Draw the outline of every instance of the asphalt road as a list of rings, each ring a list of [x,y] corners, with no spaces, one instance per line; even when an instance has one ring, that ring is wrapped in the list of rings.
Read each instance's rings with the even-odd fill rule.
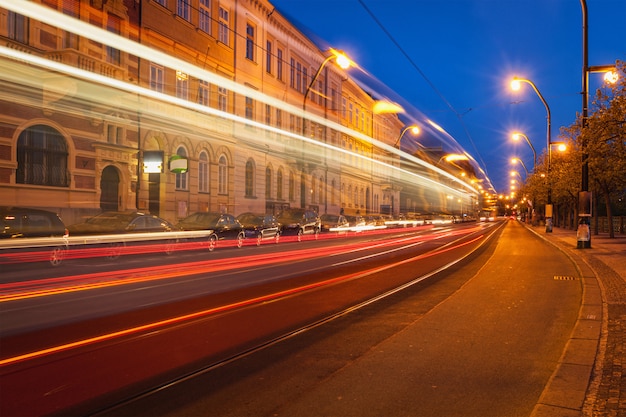
[[[179,263],[183,259],[167,257],[178,262],[168,268],[164,265],[141,267],[132,259],[133,270],[125,261],[121,270],[88,271],[84,274],[6,283],[3,303],[1,375],[3,398],[0,414],[13,415],[21,414],[42,415],[57,412],[61,415],[88,415],[99,409],[203,366],[214,364],[287,333],[410,281],[461,258],[499,229],[485,224],[471,224],[467,226],[434,228],[429,231],[409,230],[352,239],[339,238],[285,246],[271,245],[271,251],[279,250],[282,256],[277,259],[258,249],[225,251],[224,256],[196,262]],[[68,273],[81,265],[71,263],[59,273]],[[219,292],[222,284],[233,291]],[[240,255],[231,259],[225,252]]]
[[[561,252],[532,234],[516,222],[509,222],[498,239],[478,254],[427,284],[419,284],[403,292],[277,344],[120,408],[108,411],[102,415],[165,416],[426,416],[529,416],[555,367],[576,321],[581,301],[582,287],[575,267]]]

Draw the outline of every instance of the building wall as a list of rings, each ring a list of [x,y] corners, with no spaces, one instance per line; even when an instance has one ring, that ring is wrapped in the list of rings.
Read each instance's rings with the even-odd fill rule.
[[[70,82],[63,95],[58,93],[61,80],[50,79],[40,86],[40,95],[16,104],[7,100],[16,85],[13,81],[0,82],[0,108],[0,188],[3,204],[32,206],[57,210],[68,224],[111,206],[121,210],[149,210],[173,222],[195,211],[276,212],[283,207],[311,207],[322,213],[377,212],[392,200],[398,201],[398,192],[385,182],[385,173],[357,155],[380,160],[389,156],[367,141],[329,128],[237,93],[203,81],[183,72],[119,50],[119,55],[105,45],[72,35],[48,24],[30,20],[27,39],[16,39],[9,23],[13,15],[0,8],[0,39],[15,48],[149,89],[162,88],[164,93],[245,118],[251,122],[239,124],[217,117],[205,119],[202,113],[173,108],[159,101],[120,93],[107,98],[106,104],[88,104],[80,94],[88,88],[83,84]],[[81,0],[44,0],[45,5],[111,31],[262,93],[392,145],[403,125],[395,115],[374,115],[374,99],[349,80],[349,70],[341,70],[329,60],[303,100],[312,78],[328,56],[264,0],[212,1],[207,9],[196,0],[188,1],[189,9],[180,10],[176,0],[110,0],[105,2]],[[18,166],[17,145],[21,132],[37,123],[55,128],[67,143],[69,183],[63,188],[19,183],[15,178]],[[355,155],[332,153],[281,134],[260,129],[255,123],[268,124],[342,149]],[[145,156],[152,151],[161,151],[164,158],[163,173],[149,174],[144,171]],[[184,179],[167,168],[169,159],[183,151],[190,167]],[[160,111],[190,121],[189,125],[160,124],[156,116]],[[207,156],[208,189],[200,189],[200,155]],[[66,111],[73,100],[84,108],[81,112]],[[228,183],[219,185],[220,173],[227,173]],[[117,179],[117,189],[110,187],[110,178]],[[137,110],[127,104],[134,100]],[[292,74],[301,81],[292,83]],[[188,126],[204,126],[194,130]]]

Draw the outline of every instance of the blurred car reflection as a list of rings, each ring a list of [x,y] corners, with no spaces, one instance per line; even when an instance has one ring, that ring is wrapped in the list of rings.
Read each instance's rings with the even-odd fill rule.
[[[346,231],[350,228],[350,223],[344,215],[339,215],[325,214],[320,216],[321,228],[321,232],[331,232],[329,231],[337,232],[342,230]]]
[[[183,219],[175,225],[181,230],[186,231],[193,231],[204,230],[209,231],[208,244],[208,249],[212,252],[215,248],[218,241],[227,240],[234,240],[238,248],[242,248],[245,237],[244,227],[233,215],[224,213],[200,212],[196,212]]]
[[[296,236],[298,241],[301,241],[304,235],[313,235],[317,239],[321,229],[321,225],[320,220],[316,212],[310,210],[294,208],[289,208],[283,210],[277,217],[277,219],[281,225],[281,234],[286,236],[289,235]]]
[[[92,236],[83,243],[92,247],[102,246],[106,248],[105,256],[110,259],[115,259],[124,253],[127,244],[139,245],[146,244],[165,244],[163,249],[166,254],[172,253],[176,239],[160,235],[159,233],[176,231],[176,226],[164,219],[147,213],[132,211],[105,211],[80,223],[67,226],[71,236]],[[136,254],[136,250],[127,252]]]
[[[67,234],[66,228],[63,222],[57,214],[52,212],[43,210],[19,207],[12,207],[0,206],[0,238],[39,237],[61,237]]]
[[[22,262],[19,254],[27,254],[33,250],[40,251],[43,255],[39,258],[28,255],[28,262],[47,261],[53,266],[59,266],[65,257],[67,246],[67,238],[68,231],[60,217],[55,213],[46,210],[18,207],[0,206],[0,262],[4,264]]]
[[[71,235],[113,234],[122,233],[140,233],[163,232],[168,232],[176,230],[175,226],[169,222],[154,215],[140,212],[125,212],[107,211],[88,219],[84,222],[71,225],[68,228]]]
[[[247,238],[251,238],[256,239],[257,246],[261,245],[262,241],[266,239],[273,239],[274,243],[278,243],[280,238],[280,224],[274,215],[268,214],[257,214],[248,212],[238,215],[237,219],[243,226]]]

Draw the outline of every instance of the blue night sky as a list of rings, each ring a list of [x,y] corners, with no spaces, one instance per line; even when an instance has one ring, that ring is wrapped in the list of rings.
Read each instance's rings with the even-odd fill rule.
[[[531,80],[542,94],[551,110],[552,141],[558,140],[560,126],[571,126],[582,107],[582,8],[578,0],[273,0],[275,7],[311,38],[315,35],[332,47],[341,50],[405,101],[444,128],[486,171],[497,191],[507,193],[509,186],[510,157],[520,157],[530,171],[533,165],[531,148],[524,142],[512,142],[510,132],[518,130],[526,134],[539,155],[546,149],[546,108],[529,85],[523,83],[521,91],[511,92],[510,81],[513,76]],[[626,61],[626,0],[587,0],[588,16],[589,66],[613,64],[617,59]],[[602,75],[592,73],[589,86],[590,96],[600,86]]]

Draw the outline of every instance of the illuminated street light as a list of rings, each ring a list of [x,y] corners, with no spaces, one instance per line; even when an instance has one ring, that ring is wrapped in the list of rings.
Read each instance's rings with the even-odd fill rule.
[[[331,48],[329,51],[330,55],[321,63],[317,71],[308,86],[305,92],[303,99],[303,111],[306,111],[307,98],[310,92],[320,75],[322,71],[325,67],[327,63],[334,59],[338,66],[343,69],[347,69],[352,65],[352,61],[342,52]],[[302,132],[304,136],[305,130],[305,124],[303,119]]]
[[[521,164],[525,171],[527,176],[529,175],[529,171],[527,169],[524,163],[521,159],[517,157],[513,157],[511,160],[512,165],[513,164],[515,164],[518,162]]]
[[[415,125],[410,125],[412,126],[409,126],[404,129],[403,130],[394,144],[394,147],[396,147],[400,150],[400,142],[405,133],[410,130],[412,135],[417,136],[420,132],[420,131],[419,127]]]
[[[520,90],[522,82],[529,84],[538,96],[546,108],[547,116],[547,139],[548,163],[547,169],[548,175],[548,200],[545,208],[546,232],[552,232],[552,209],[550,175],[551,163],[550,159],[551,133],[551,114],[550,109],[546,101],[538,89],[532,81],[525,79],[514,77],[511,83],[511,88],[516,91]]]
[[[524,138],[530,147],[533,153],[533,170],[534,172],[536,166],[537,158],[536,152],[534,147],[527,136],[525,134],[518,132],[514,132],[512,135],[513,140],[519,140],[521,136],[522,137]]]

